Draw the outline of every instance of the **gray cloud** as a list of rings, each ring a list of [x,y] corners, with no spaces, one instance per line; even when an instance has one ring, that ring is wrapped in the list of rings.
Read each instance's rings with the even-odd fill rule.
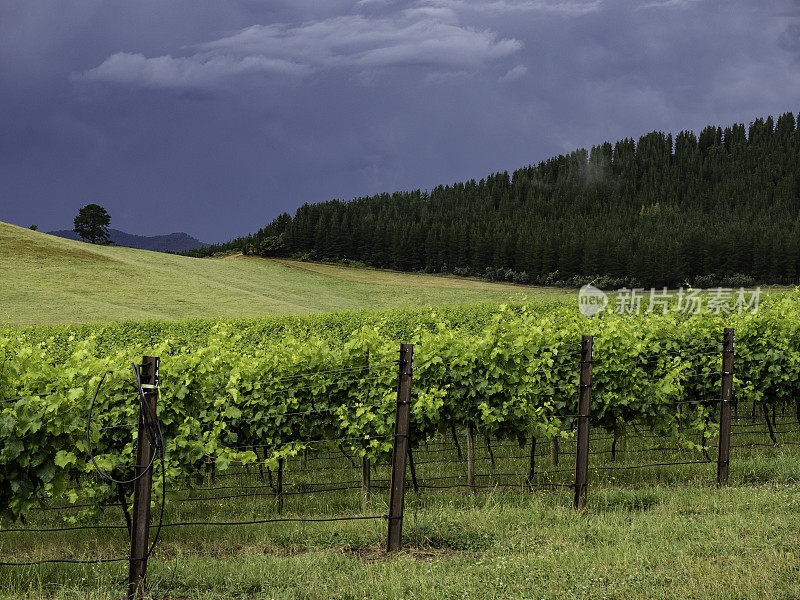
[[[470,0],[422,0],[423,3],[455,10],[502,14],[511,13],[534,13],[560,15],[566,17],[574,17],[594,13],[602,9],[604,0]]]
[[[687,8],[705,0],[655,0],[653,1],[642,4],[637,8],[641,9],[660,8]]]
[[[528,70],[525,65],[516,65],[499,78],[499,81],[504,82],[513,81],[521,78],[525,76]]]
[[[111,56],[97,67],[86,72],[82,79],[89,81],[104,81],[121,84],[130,84],[156,88],[201,88],[223,84],[230,78],[239,75],[263,74],[281,76],[298,76],[307,74],[312,70],[306,65],[278,58],[256,55],[245,56],[241,58],[208,53],[189,57],[164,56],[149,58],[139,53],[128,53],[120,52]]]
[[[439,7],[418,7],[401,11],[391,17],[376,18],[358,14],[341,16],[294,26],[284,24],[254,25],[227,36],[198,45],[195,52],[186,56],[161,56],[149,58],[140,53],[115,53],[98,66],[84,73],[82,79],[148,87],[177,88],[215,87],[227,84],[236,76],[265,75],[280,80],[287,76],[304,76],[316,71],[336,68],[375,69],[410,66],[437,70],[475,70],[494,60],[514,54],[522,48],[522,42],[512,38],[501,38],[491,30],[460,26],[451,10]]]

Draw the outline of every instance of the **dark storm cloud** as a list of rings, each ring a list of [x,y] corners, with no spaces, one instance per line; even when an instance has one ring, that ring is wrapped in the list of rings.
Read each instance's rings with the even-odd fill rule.
[[[292,210],[303,202],[435,185],[529,164],[560,152],[658,129],[672,132],[799,109],[800,79],[798,72],[800,17],[797,2],[728,2],[705,0],[604,1],[600,0],[432,0],[402,3],[389,0],[271,2],[255,0],[112,3],[96,0],[39,0],[28,3],[3,3],[0,12],[0,219],[44,229],[66,227],[81,205],[95,201],[109,208],[115,226],[139,234],[184,230],[211,242],[256,229],[284,210]]]

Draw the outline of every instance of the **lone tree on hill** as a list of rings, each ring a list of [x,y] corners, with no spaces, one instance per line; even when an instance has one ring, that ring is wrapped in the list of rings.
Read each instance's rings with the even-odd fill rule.
[[[110,223],[110,216],[104,208],[96,204],[89,204],[80,209],[73,222],[74,226],[73,231],[89,242],[95,244],[109,244],[108,226]]]

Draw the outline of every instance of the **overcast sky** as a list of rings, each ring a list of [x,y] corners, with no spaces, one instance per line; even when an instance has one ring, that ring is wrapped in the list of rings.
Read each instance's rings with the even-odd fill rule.
[[[210,243],[254,231],[285,210],[291,212],[303,203],[433,186],[517,168],[573,149],[657,130],[674,132],[800,110],[800,2],[684,0],[624,1],[600,0],[359,0],[117,0],[3,0],[0,4],[0,220],[43,229],[71,228],[77,209],[92,201],[108,208],[114,227],[143,236],[184,231]]]

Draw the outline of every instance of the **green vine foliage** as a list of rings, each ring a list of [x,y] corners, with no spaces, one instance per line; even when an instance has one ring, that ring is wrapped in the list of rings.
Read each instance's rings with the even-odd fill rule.
[[[189,348],[168,338],[150,346],[134,345],[113,351],[90,336],[63,340],[71,352],[55,361],[46,341],[33,342],[25,335],[0,334],[0,520],[12,523],[40,502],[52,499],[90,504],[71,519],[90,517],[102,504],[118,501],[118,488],[97,475],[87,453],[86,430],[89,405],[103,374],[109,371],[97,398],[89,435],[97,464],[117,479],[131,478],[138,410],[130,363],[145,354],[161,356],[159,416],[166,444],[166,478],[188,487],[203,487],[210,466],[217,472],[266,460],[266,468],[277,468],[278,459],[340,447],[351,456],[386,462],[390,456],[396,401],[398,341],[415,343],[411,413],[411,446],[471,425],[477,434],[519,442],[570,435],[576,416],[581,334],[595,335],[591,427],[624,436],[628,423],[664,435],[687,448],[709,447],[718,427],[722,329],[736,327],[735,402],[796,406],[800,384],[800,292],[764,299],[758,313],[690,316],[677,313],[624,316],[605,314],[589,319],[580,316],[575,306],[542,306],[517,302],[497,307],[487,316],[484,307],[479,308],[481,327],[459,327],[448,312],[427,312],[415,328],[404,324],[404,340],[387,336],[387,325],[370,316],[341,340],[307,331],[265,345],[243,342],[253,334],[226,322],[202,330],[204,344]],[[161,478],[154,478],[158,498]]]

